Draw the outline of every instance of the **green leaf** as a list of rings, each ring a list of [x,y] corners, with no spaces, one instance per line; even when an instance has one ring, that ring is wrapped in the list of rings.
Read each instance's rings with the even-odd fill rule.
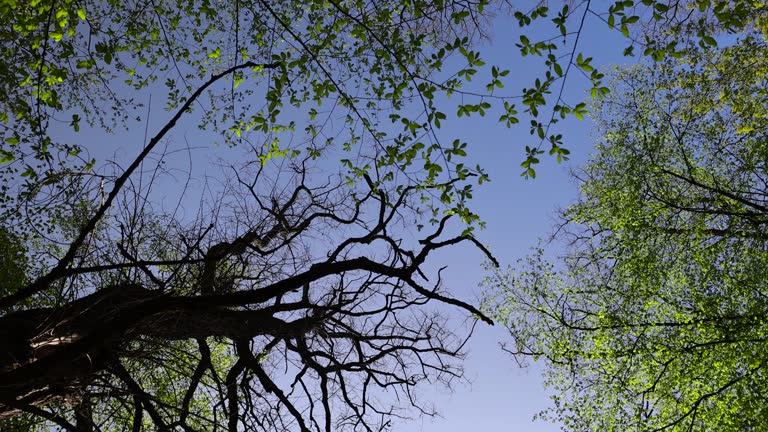
[[[755,201],[762,191],[767,151],[759,135],[768,127],[764,70],[768,70],[768,43],[761,37],[738,36],[723,48],[696,47],[698,35],[693,34],[681,60],[670,57],[617,70],[611,88],[593,86],[604,98],[593,103],[598,147],[580,171],[579,199],[560,213],[555,232],[564,241],[550,250],[537,249],[508,272],[490,266],[484,287],[490,297],[485,309],[510,332],[509,339],[520,360],[537,355],[546,367],[544,377],[556,400],[548,413],[568,430],[694,430],[736,432],[768,429],[764,414],[765,378],[762,371],[768,351],[762,337],[768,334],[764,290],[768,256],[763,225],[754,224]],[[557,137],[550,137],[552,154],[560,155]],[[530,177],[531,148],[522,175]],[[576,116],[587,109],[580,104],[571,109]]]

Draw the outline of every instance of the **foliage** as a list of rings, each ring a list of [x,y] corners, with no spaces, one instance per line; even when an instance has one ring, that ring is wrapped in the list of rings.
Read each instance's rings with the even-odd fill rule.
[[[0,277],[4,282],[3,288],[7,290],[4,294],[6,294],[19,289],[27,283],[27,276],[26,272],[27,264],[26,249],[20,239],[5,229],[0,227]]]
[[[527,9],[510,5],[520,28],[519,53],[542,60],[546,72],[518,92],[503,93],[510,70],[508,66],[487,64],[473,44],[492,11],[503,12],[503,2],[428,1],[379,3],[375,8],[364,2],[282,2],[276,5],[261,1],[142,1],[2,0],[3,65],[0,69],[0,83],[5,96],[0,102],[4,140],[0,160],[6,164],[3,180],[23,178],[33,198],[44,187],[63,201],[77,194],[62,180],[77,174],[89,176],[96,160],[84,156],[82,146],[61,141],[48,132],[51,124],[66,123],[76,132],[84,122],[111,130],[145,114],[137,90],[162,90],[169,110],[182,105],[209,75],[252,60],[256,66],[235,71],[230,82],[211,95],[210,105],[196,104],[205,113],[202,125],[230,131],[219,138],[232,145],[253,131],[277,138],[281,132],[302,137],[301,144],[287,148],[286,140],[265,141],[267,159],[297,151],[313,154],[334,141],[351,152],[375,143],[367,164],[350,157],[342,159],[352,172],[368,171],[371,162],[408,172],[421,171],[430,182],[446,169],[461,177],[476,171],[455,160],[466,154],[467,143],[440,144],[439,130],[447,118],[498,113],[500,122],[510,127],[529,116],[531,133],[537,141],[527,147],[522,175],[534,177],[539,155],[547,150],[560,161],[571,153],[554,125],[567,117],[583,118],[587,109],[584,101],[568,102],[562,98],[569,71],[575,70],[587,77],[593,99],[609,92],[589,52],[582,52],[578,43],[586,18],[595,16],[631,41],[624,53],[632,55],[636,46],[655,59],[678,54],[678,32],[695,33],[701,45],[714,44],[717,30],[739,31],[762,2],[750,0],[718,1],[616,1],[604,10],[588,1],[567,2],[556,11],[539,3]],[[444,97],[461,96],[454,115],[441,107]],[[340,137],[327,128],[331,119],[348,125],[348,133]],[[553,27],[554,33],[533,34],[531,28],[541,20]],[[297,125],[290,112],[308,112],[310,121]],[[0,203],[14,209],[15,194],[2,193]],[[445,199],[467,196],[463,190],[446,192]],[[640,24],[655,24],[662,30],[646,31]],[[53,207],[57,203],[45,201],[36,207]],[[456,205],[470,221],[474,216]]]
[[[426,275],[427,259],[437,250],[466,243],[490,255],[471,235],[480,222],[469,206],[475,184],[489,180],[482,167],[467,163],[470,144],[443,135],[442,126],[456,118],[494,114],[507,128],[527,119],[535,142],[527,147],[522,175],[533,177],[542,151],[562,160],[570,153],[554,127],[561,119],[586,115],[586,102],[567,103],[562,95],[570,69],[583,72],[595,99],[608,94],[602,75],[577,45],[586,18],[593,15],[627,37],[656,60],[679,52],[669,41],[681,32],[694,34],[694,42],[707,47],[724,30],[740,30],[760,2],[747,1],[683,3],[650,0],[609,2],[609,10],[597,10],[591,1],[569,2],[554,15],[538,2],[530,9],[512,11],[520,26],[519,53],[543,60],[544,73],[524,90],[501,93],[512,78],[508,65],[488,65],[476,45],[494,15],[505,11],[503,2],[447,1],[83,0],[0,0],[0,130],[0,214],[8,237],[0,243],[8,276],[0,300],[0,421],[10,428],[56,425],[64,430],[203,430],[251,428],[259,430],[383,430],[410,412],[433,413],[417,396],[418,383],[449,383],[461,377],[462,331],[451,327],[435,305],[449,305],[490,323],[474,306],[449,296],[437,275]],[[197,139],[236,148],[212,187],[190,172],[172,208],[159,184],[181,172],[166,145],[184,120],[202,129]],[[131,149],[136,157],[99,162],[92,154],[122,128],[146,130]],[[555,36],[534,37],[532,24],[544,21],[554,29]],[[199,208],[186,213],[189,195],[199,200]],[[77,141],[102,133],[102,141]]]
[[[569,252],[561,267],[548,262],[540,250],[521,264],[521,271],[495,274],[486,282],[501,289],[491,307],[515,340],[510,352],[542,360],[547,366],[547,383],[555,392],[553,408],[546,414],[563,422],[566,430],[666,430],[737,431],[766,429],[766,337],[768,333],[764,269],[768,261],[767,224],[768,132],[768,46],[764,34],[756,30],[719,49],[690,47],[683,57],[618,72],[613,94],[598,107],[601,141],[597,153],[578,175],[582,183],[581,199],[562,213],[563,225],[556,235],[570,239]]]

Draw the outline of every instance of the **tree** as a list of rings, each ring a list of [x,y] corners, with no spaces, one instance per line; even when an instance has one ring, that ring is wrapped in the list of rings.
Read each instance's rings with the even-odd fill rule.
[[[217,422],[234,430],[246,423],[266,429],[335,429],[385,426],[399,411],[389,405],[395,402],[375,389],[397,392],[407,403],[418,403],[410,387],[425,379],[450,381],[461,373],[452,358],[459,355],[461,343],[427,304],[442,301],[482,316],[476,309],[441,292],[439,279],[426,287],[420,268],[430,252],[471,239],[465,236],[445,238],[441,232],[449,217],[414,250],[394,235],[392,223],[406,217],[415,188],[406,188],[396,197],[383,192],[368,175],[358,192],[334,184],[314,186],[305,178],[306,170],[298,165],[292,189],[260,195],[265,170],[260,165],[254,174],[243,169],[238,176],[243,200],[249,198],[247,213],[231,212],[242,218],[223,228],[220,224],[176,229],[163,226],[167,219],[154,214],[125,230],[137,232],[122,238],[107,237],[92,244],[94,251],[81,265],[63,270],[68,286],[60,287],[62,297],[77,296],[76,300],[9,313],[1,319],[5,357],[2,368],[3,418],[12,417],[23,410],[72,430],[115,427],[140,429],[148,421],[156,428],[212,429]],[[318,232],[346,233],[339,242],[314,238]],[[225,228],[237,234],[231,240],[214,231]],[[74,426],[65,405],[74,406]],[[208,280],[217,285],[204,294]]]
[[[557,265],[547,260],[541,250],[529,257],[517,271],[495,273],[486,283],[501,288],[491,313],[506,324],[515,342],[507,349],[519,358],[532,357],[545,362],[547,384],[555,391],[554,406],[545,414],[562,422],[566,430],[708,430],[737,431],[766,429],[766,340],[768,316],[765,299],[766,235],[768,99],[765,72],[768,68],[764,21],[758,21],[755,29],[720,49],[691,47],[682,58],[619,71],[611,95],[598,106],[600,141],[596,154],[578,175],[582,192],[579,201],[562,212],[563,224],[555,236],[570,239],[567,257]]]
[[[469,144],[440,136],[440,125],[448,120],[447,106],[459,117],[496,112],[508,127],[520,121],[514,102],[521,99],[539,145],[529,146],[522,174],[531,176],[543,143],[560,159],[568,154],[559,135],[549,129],[559,118],[584,115],[586,103],[567,104],[559,94],[549,113],[543,109],[553,86],[563,85],[571,65],[585,72],[596,95],[605,94],[602,77],[576,49],[584,18],[594,12],[588,0],[549,19],[571,52],[558,58],[557,43],[520,38],[520,52],[544,57],[547,75],[520,93],[498,94],[510,69],[486,63],[474,45],[490,15],[486,1],[360,1],[156,0],[3,0],[0,27],[0,129],[0,199],[3,269],[0,327],[0,415],[5,429],[45,428],[52,423],[65,430],[132,429],[193,430],[253,428],[259,430],[384,429],[411,404],[429,414],[413,392],[417,383],[459,377],[462,337],[455,334],[432,305],[440,302],[490,322],[481,312],[443,291],[439,273],[429,276],[425,264],[432,251],[467,242],[488,253],[471,235],[480,222],[468,205],[475,184],[488,180],[482,169],[463,162]],[[215,186],[188,172],[172,207],[159,185],[181,171],[173,159],[172,133],[184,121],[201,126],[200,138],[236,148]],[[638,21],[634,12],[654,11],[652,20],[698,24],[703,42],[713,21],[735,29],[754,2],[736,1],[710,19],[679,18],[664,2],[644,1],[635,6],[623,0],[602,15],[617,32]],[[101,143],[73,144],[80,130],[111,132],[124,127],[148,131],[128,160],[98,161],[88,153]],[[522,28],[548,15],[548,9],[537,5],[528,12],[515,11]],[[167,113],[159,128],[149,121],[160,118],[148,93],[159,94]],[[187,213],[190,194],[199,199],[199,208]],[[666,44],[649,53],[675,52]],[[445,100],[454,94],[463,98],[453,106]],[[198,181],[205,194],[187,185]]]
[[[371,3],[234,1],[216,2],[38,1],[0,4],[6,19],[0,26],[4,58],[0,68],[4,138],[1,169],[3,314],[0,318],[0,418],[3,430],[217,430],[381,430],[409,414],[408,406],[430,415],[434,410],[418,397],[417,384],[427,381],[449,384],[461,375],[461,348],[469,330],[450,328],[437,304],[448,305],[490,323],[476,308],[447,294],[438,273],[430,277],[424,265],[432,252],[466,242],[488,253],[470,234],[478,219],[465,205],[474,181],[485,181],[485,174],[460,163],[466,143],[442,147],[434,131],[447,116],[438,111],[432,93],[459,86],[464,79],[432,83],[449,54],[461,51],[481,64],[478,54],[468,51],[484,3],[440,2]],[[199,209],[185,216],[185,198],[198,192],[181,182],[175,207],[164,208],[169,191],[154,192],[179,171],[169,153],[171,132],[186,119],[214,133],[202,136],[234,147],[214,185],[207,184]],[[86,154],[93,148],[67,143],[67,126],[74,132],[150,125],[132,118],[156,107],[140,103],[141,90],[160,93],[169,113],[157,132],[137,144],[135,159],[102,165]],[[185,183],[203,181],[190,170]],[[415,222],[429,226],[419,233]]]

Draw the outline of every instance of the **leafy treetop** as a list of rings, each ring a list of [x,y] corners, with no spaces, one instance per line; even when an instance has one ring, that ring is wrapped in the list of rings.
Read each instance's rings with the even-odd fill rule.
[[[545,414],[562,422],[567,430],[711,430],[736,431],[765,429],[766,337],[768,333],[764,269],[768,261],[765,224],[768,219],[767,171],[768,95],[766,78],[768,46],[763,20],[754,29],[722,48],[690,47],[683,56],[618,72],[613,93],[598,106],[601,143],[596,154],[579,174],[583,189],[579,202],[565,210],[558,236],[571,242],[562,270],[543,258],[541,250],[522,263],[520,272],[496,273],[487,284],[501,288],[493,308],[514,337],[513,354],[541,359],[547,364],[547,382],[555,391],[553,408]]]

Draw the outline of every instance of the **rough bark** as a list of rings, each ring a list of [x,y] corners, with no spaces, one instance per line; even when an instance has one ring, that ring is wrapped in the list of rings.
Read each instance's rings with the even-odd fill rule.
[[[193,339],[220,336],[235,340],[246,339],[262,334],[279,334],[290,336],[303,333],[312,328],[314,319],[301,319],[288,323],[272,316],[273,311],[253,310],[231,310],[217,305],[215,301],[192,301],[188,298],[166,296],[136,285],[121,285],[104,289],[59,308],[36,309],[10,314],[0,318],[0,351],[3,355],[0,365],[0,419],[18,414],[20,405],[42,406],[56,399],[75,399],[96,374],[115,364],[122,357],[128,355],[123,348],[132,342],[144,338],[163,340]]]

